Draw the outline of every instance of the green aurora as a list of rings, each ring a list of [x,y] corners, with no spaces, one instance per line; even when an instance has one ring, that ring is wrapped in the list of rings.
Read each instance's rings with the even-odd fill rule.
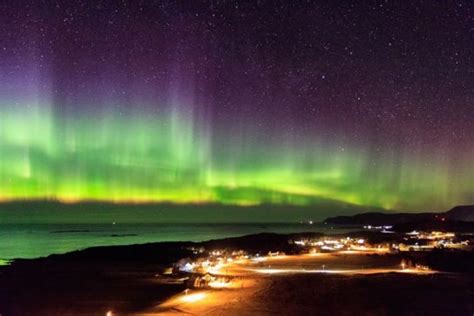
[[[68,202],[91,200],[129,203],[158,202],[187,203],[216,203],[242,205],[255,205],[264,204],[309,206],[318,199],[329,199],[352,204],[403,210],[445,209],[454,204],[469,202],[469,193],[474,191],[472,161],[459,159],[455,169],[443,158],[424,153],[399,152],[385,146],[375,167],[373,153],[367,148],[358,148],[342,141],[336,141],[329,144],[321,139],[302,140],[286,138],[261,142],[250,128],[237,134],[212,132],[204,118],[200,118],[188,108],[164,105],[160,111],[151,114],[146,112],[123,115],[115,111],[105,111],[87,115],[60,115],[49,104],[26,103],[0,106],[0,199],[5,200],[40,200],[47,199]]]
[[[238,3],[230,1],[83,1],[49,5],[40,0],[1,6],[0,17],[3,32],[0,48],[0,202],[18,203],[41,202],[55,204],[89,202],[101,205],[163,205],[199,209],[212,205],[214,210],[229,208],[240,215],[252,209],[268,207],[268,219],[281,220],[279,210],[288,210],[290,220],[296,207],[322,215],[322,205],[334,204],[333,216],[345,205],[355,210],[444,211],[459,204],[474,204],[474,86],[471,11],[464,5],[445,5],[441,10],[438,1],[396,3],[364,4],[284,1],[279,5],[257,1]],[[130,218],[138,212],[130,206]]]

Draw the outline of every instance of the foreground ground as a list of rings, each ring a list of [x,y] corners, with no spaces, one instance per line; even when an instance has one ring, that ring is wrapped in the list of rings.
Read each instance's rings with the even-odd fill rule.
[[[202,300],[192,301],[180,304],[171,309],[164,309],[159,307],[142,314],[151,315],[160,314],[225,315],[411,315],[472,315],[474,300],[474,294],[468,290],[473,288],[473,280],[465,280],[457,276],[439,275],[422,276],[416,275],[384,274],[368,275],[323,275],[319,274],[305,275],[283,275],[261,276],[254,284],[243,290],[218,290],[204,291],[195,293],[205,293]]]
[[[31,262],[19,262],[0,270],[0,315],[108,315],[178,315],[315,315],[474,315],[474,275],[468,272],[462,273],[401,269],[399,255],[357,253],[324,254],[270,257],[259,260],[246,260],[225,265],[215,272],[231,278],[232,282],[219,289],[192,289],[189,283],[167,282],[161,273],[164,267],[190,254],[187,250],[189,243],[170,243],[120,247],[98,248]],[[247,245],[261,249],[262,245],[275,244],[280,250],[286,243],[286,237],[274,236],[255,236],[230,240],[224,244],[238,243],[238,249]],[[219,240],[219,248],[224,245]]]
[[[231,288],[199,290],[181,293],[145,312],[141,315],[174,315],[178,314],[207,315],[300,315],[310,314],[333,315],[471,315],[474,310],[474,277],[449,273],[439,273],[431,271],[400,270],[393,257],[364,255],[321,255],[319,256],[294,256],[267,260],[257,263],[233,264],[220,270],[223,274],[236,276]],[[323,264],[325,269],[320,269]]]

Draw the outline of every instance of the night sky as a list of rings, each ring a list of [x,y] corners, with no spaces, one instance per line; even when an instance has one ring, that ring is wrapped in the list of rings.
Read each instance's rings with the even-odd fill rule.
[[[273,204],[308,205],[319,199],[406,211],[443,210],[457,204],[474,204],[474,4],[470,1],[365,1],[352,4],[347,1],[59,1],[7,1],[0,3],[0,200],[55,199],[63,201],[95,200],[121,202],[221,203],[243,205]]]

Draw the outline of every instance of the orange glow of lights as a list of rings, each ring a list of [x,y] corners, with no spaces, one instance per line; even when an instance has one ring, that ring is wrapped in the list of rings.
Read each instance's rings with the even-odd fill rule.
[[[227,288],[231,286],[231,284],[230,282],[214,281],[207,284],[212,288]]]
[[[194,303],[203,300],[206,296],[206,294],[201,292],[201,293],[188,294],[183,296],[182,296],[180,300],[184,303]]]

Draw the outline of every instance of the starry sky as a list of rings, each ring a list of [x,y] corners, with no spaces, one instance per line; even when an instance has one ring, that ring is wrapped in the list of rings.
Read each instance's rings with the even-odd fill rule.
[[[69,202],[89,200],[120,202],[220,203],[235,205],[311,205],[322,199],[358,205],[406,211],[444,210],[454,205],[474,203],[474,5],[469,1],[215,1],[7,1],[0,5],[0,200],[49,199]]]

